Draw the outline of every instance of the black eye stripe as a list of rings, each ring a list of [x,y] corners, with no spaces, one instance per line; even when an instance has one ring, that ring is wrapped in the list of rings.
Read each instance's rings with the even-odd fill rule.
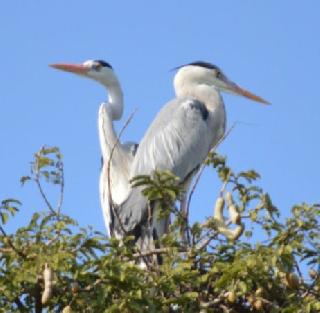
[[[183,67],[186,66],[190,65],[202,67],[209,69],[216,70],[220,72],[220,71],[219,67],[215,65],[208,62],[200,61],[196,61],[191,63],[190,63],[179,66],[175,68],[174,69],[174,70],[178,70]]]
[[[111,65],[107,62],[103,60],[96,60],[94,61],[98,63],[103,67],[107,67],[111,69],[113,69]]]
[[[191,65],[198,66],[210,69],[214,69],[220,71],[218,67],[217,66],[207,62],[201,61],[195,61],[197,62],[193,62],[186,65]]]

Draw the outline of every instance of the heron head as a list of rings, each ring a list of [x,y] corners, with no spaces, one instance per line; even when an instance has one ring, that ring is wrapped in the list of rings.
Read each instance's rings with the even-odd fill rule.
[[[270,103],[258,96],[239,86],[227,78],[220,68],[213,64],[201,61],[197,61],[182,66],[177,68],[178,72],[176,75],[174,83],[176,90],[181,86],[190,84],[206,85],[214,87],[220,91],[231,93],[237,95],[243,96],[255,101],[265,104],[269,104]]]
[[[98,81],[104,85],[109,86],[113,84],[118,82],[113,70],[112,66],[108,63],[102,60],[88,60],[81,64],[71,64],[63,63],[51,64],[50,66],[56,69],[72,73]]]

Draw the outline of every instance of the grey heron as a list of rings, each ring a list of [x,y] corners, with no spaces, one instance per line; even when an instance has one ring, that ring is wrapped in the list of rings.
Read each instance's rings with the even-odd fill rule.
[[[118,143],[118,138],[114,127],[113,122],[121,119],[124,107],[124,103],[122,89],[119,81],[111,65],[103,60],[88,60],[81,64],[52,64],[51,67],[83,76],[94,80],[106,87],[108,94],[108,102],[101,104],[99,109],[98,124],[100,143],[103,163],[100,178],[100,199],[105,223],[108,235],[112,233],[110,222],[111,213],[110,212],[112,204],[109,200],[109,180],[111,185],[111,194],[113,204],[120,205],[125,199],[130,189],[129,181],[130,167],[133,161],[134,155],[137,148],[137,144],[132,142],[127,142],[122,144]],[[108,171],[108,164],[112,153],[110,165],[110,170]],[[108,178],[108,172],[110,173],[110,178]]]
[[[240,95],[261,103],[267,104],[268,102],[260,97],[240,87],[233,82],[216,66],[206,62],[198,61],[179,67],[174,79],[174,86],[176,98],[166,104],[160,111],[148,129],[140,143],[130,171],[130,177],[132,178],[138,175],[151,175],[156,170],[168,170],[180,178],[181,182],[186,183],[196,172],[211,150],[224,135],[226,124],[226,116],[224,104],[220,92],[226,92]],[[111,219],[117,232],[124,231],[135,236],[137,242],[142,248],[147,246],[155,239],[160,238],[166,231],[167,222],[158,218],[159,214],[156,209],[148,206],[148,201],[141,193],[142,187],[132,188],[127,198],[117,209],[118,216]],[[152,223],[151,228],[147,225],[150,218],[150,210]]]

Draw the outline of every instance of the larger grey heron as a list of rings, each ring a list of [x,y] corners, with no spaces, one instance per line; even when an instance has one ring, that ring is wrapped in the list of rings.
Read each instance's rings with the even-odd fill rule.
[[[240,95],[261,103],[267,104],[267,101],[240,87],[230,80],[217,66],[204,62],[195,62],[179,67],[174,79],[174,86],[176,97],[162,108],[149,128],[141,141],[129,173],[131,178],[138,175],[150,175],[156,170],[168,170],[178,176],[183,183],[192,177],[212,149],[222,137],[225,131],[226,117],[224,103],[219,91]],[[165,232],[166,221],[158,219],[159,212],[152,211],[152,230],[148,225],[150,208],[148,207],[147,200],[141,193],[141,187],[131,189],[125,202],[118,207],[118,217],[113,218],[115,228],[117,232],[124,231],[135,236],[136,240],[142,241],[143,248],[153,240],[162,236]]]
[[[98,122],[100,144],[102,153],[103,163],[100,178],[100,197],[103,214],[104,219],[108,235],[112,232],[110,219],[112,214],[110,212],[112,204],[109,200],[109,181],[110,179],[112,202],[119,206],[126,198],[130,189],[129,182],[130,167],[132,163],[137,146],[137,144],[131,142],[127,142],[123,144],[118,143],[118,138],[112,122],[121,119],[124,107],[123,95],[120,83],[114,72],[112,66],[108,63],[102,60],[88,60],[81,64],[52,64],[51,67],[83,76],[97,81],[107,88],[108,96],[108,102],[100,104]],[[108,164],[111,157],[109,174],[110,172],[110,178],[108,175]]]

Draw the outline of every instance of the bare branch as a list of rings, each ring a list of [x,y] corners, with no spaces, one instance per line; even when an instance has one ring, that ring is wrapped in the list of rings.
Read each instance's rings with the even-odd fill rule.
[[[64,169],[63,162],[61,161],[59,161],[58,166],[58,168],[60,172],[61,177],[59,178],[61,179],[60,184],[60,195],[59,200],[58,202],[56,211],[59,216],[63,202],[64,196]]]
[[[170,252],[171,251],[173,251],[169,249],[171,248],[156,248],[158,249],[154,249],[141,252],[134,254],[133,257],[135,259],[143,257],[146,257],[154,255],[162,254],[166,254]],[[178,249],[178,252],[181,253],[185,253],[188,251],[185,249]]]
[[[113,145],[107,165],[107,170],[108,188],[108,201],[110,208],[110,209],[116,217],[118,219],[120,227],[123,233],[125,234],[127,233],[124,227],[117,211],[114,207],[112,196],[111,185],[110,173],[112,157],[116,147],[120,144],[120,140],[123,133],[132,120],[137,110],[136,108],[131,114],[121,129],[118,136],[117,137],[116,143]]]
[[[39,174],[37,172],[35,179],[34,179],[37,185],[39,191],[41,195],[41,196],[46,204],[48,208],[51,212],[53,214],[57,216],[59,215],[57,213],[53,208],[44,191],[40,182]]]
[[[16,248],[11,239],[10,236],[9,237],[1,225],[0,227],[0,231],[2,234],[7,240],[8,245],[21,257],[25,259],[27,257],[25,253],[24,253],[20,250]]]
[[[83,289],[81,290],[84,291],[88,291],[86,292],[92,291],[95,287],[103,282],[103,280],[99,278],[97,279],[91,284],[87,286]]]
[[[113,146],[110,153],[110,156],[107,163],[107,171],[108,191],[108,198],[109,208],[110,210],[118,220],[121,230],[125,236],[126,234],[127,236],[127,232],[124,227],[119,215],[114,205],[111,188],[111,179],[110,175],[111,165],[113,155],[116,148],[120,143],[121,136],[132,120],[134,116],[137,111],[137,109],[135,109],[130,115],[125,123],[121,129],[118,136],[117,137],[116,141]],[[148,260],[144,257],[142,256],[143,259],[147,267],[149,267]],[[139,247],[136,247],[137,250],[140,255],[141,253]]]

